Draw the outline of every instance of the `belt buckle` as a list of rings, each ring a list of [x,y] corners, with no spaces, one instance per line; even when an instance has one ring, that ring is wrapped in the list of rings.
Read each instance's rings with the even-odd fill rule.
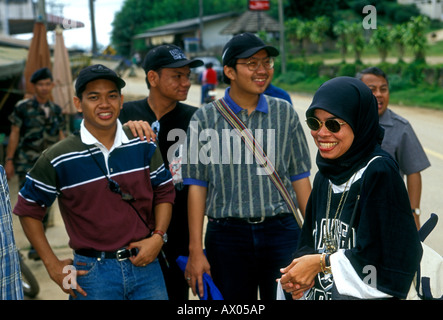
[[[128,251],[126,248],[122,248],[124,249],[120,249],[116,251],[116,257],[117,261],[122,261],[128,259],[127,255],[126,257],[122,257],[123,254]]]
[[[249,224],[259,224],[263,222],[264,222],[265,218],[265,216],[264,218],[263,216],[258,219],[260,220],[254,220],[259,218],[248,218],[247,221]]]

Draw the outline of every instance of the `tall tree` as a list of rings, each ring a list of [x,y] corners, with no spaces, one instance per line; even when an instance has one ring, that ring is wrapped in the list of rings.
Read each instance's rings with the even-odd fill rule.
[[[310,40],[316,44],[317,44],[319,52],[323,54],[324,48],[324,42],[326,41],[327,37],[327,31],[329,30],[330,26],[330,20],[328,17],[322,16],[318,16],[313,22],[312,27],[312,31],[310,35]]]
[[[385,62],[387,57],[388,51],[392,44],[390,41],[390,38],[391,32],[389,28],[385,26],[379,26],[373,31],[369,44],[374,46],[378,51],[382,62]]]
[[[337,36],[337,46],[340,50],[341,57],[342,59],[342,63],[346,63],[346,56],[348,49],[348,39],[347,34],[348,34],[347,30],[349,24],[345,21],[339,21],[333,25],[333,31],[335,36]]]
[[[350,23],[346,30],[348,37],[349,44],[352,51],[354,52],[355,56],[355,63],[360,64],[362,63],[361,58],[362,53],[365,46],[365,40],[364,38],[362,24],[360,23]]]
[[[425,32],[429,26],[430,22],[429,18],[422,16],[419,16],[411,18],[407,25],[405,36],[406,44],[412,49],[414,56],[414,60],[417,62],[425,62],[425,53],[427,46],[427,38]]]
[[[406,41],[405,36],[407,28],[406,24],[404,23],[402,24],[394,25],[390,32],[390,42],[397,48],[398,62],[403,62],[404,52],[405,54]]]

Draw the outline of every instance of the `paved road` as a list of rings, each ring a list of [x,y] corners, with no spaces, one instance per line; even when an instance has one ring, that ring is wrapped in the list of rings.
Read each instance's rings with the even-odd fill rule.
[[[429,157],[432,167],[423,172],[423,188],[422,201],[423,221],[427,219],[432,211],[439,214],[441,220],[429,238],[426,243],[443,255],[443,195],[441,190],[443,173],[443,144],[439,142],[443,134],[443,112],[439,111],[405,107],[392,106],[392,109],[407,118],[411,122]],[[28,265],[32,268],[40,284],[40,293],[36,299],[45,300],[66,300],[67,296],[49,278],[41,261],[27,261]],[[72,256],[71,251],[68,246],[68,238],[58,209],[56,209],[53,220],[54,226],[47,230],[48,238],[59,258],[68,258]],[[139,70],[138,77],[133,78],[125,77],[127,85],[122,92],[129,97],[141,97],[146,95],[147,89]],[[311,101],[311,96],[291,94],[294,106],[301,119],[304,119],[304,113]],[[14,227],[17,244],[26,255],[29,246],[18,220],[14,215]],[[189,94],[187,103],[199,106],[200,96],[200,86],[194,85]],[[16,178],[10,181],[11,200],[14,204],[18,193]],[[316,148],[306,126],[305,130],[311,154],[311,158],[315,159]],[[222,96],[225,91],[218,89],[218,97]],[[312,173],[312,178],[316,171],[315,164]]]

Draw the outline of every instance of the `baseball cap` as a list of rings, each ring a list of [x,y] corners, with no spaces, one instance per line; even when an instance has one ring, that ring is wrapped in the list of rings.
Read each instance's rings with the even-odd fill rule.
[[[251,33],[242,33],[235,36],[228,41],[224,46],[222,55],[223,65],[226,65],[233,59],[247,58],[250,57],[259,51],[263,49],[267,51],[269,55],[274,57],[279,55],[279,51],[274,47],[267,45],[258,37]]]
[[[86,86],[86,84],[92,81],[99,79],[105,79],[113,81],[119,89],[123,88],[126,84],[124,80],[119,77],[114,71],[103,65],[99,64],[95,64],[87,67],[81,70],[76,81],[75,86],[76,93],[79,94],[80,89]]]
[[[149,51],[146,55],[143,62],[142,66],[146,73],[151,70],[156,70],[160,68],[179,68],[188,65],[192,68],[198,67],[204,65],[203,61],[196,59],[191,60],[187,58],[183,51],[180,47],[173,45],[162,45],[154,48]]]

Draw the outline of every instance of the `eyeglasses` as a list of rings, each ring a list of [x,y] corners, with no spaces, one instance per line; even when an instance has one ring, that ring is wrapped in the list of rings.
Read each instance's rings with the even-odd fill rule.
[[[308,126],[311,130],[316,131],[320,129],[323,125],[324,124],[327,129],[332,133],[336,133],[340,131],[342,125],[346,124],[346,122],[339,122],[338,120],[334,119],[329,119],[323,122],[314,117],[310,117],[306,119],[306,122]]]
[[[274,58],[272,57],[267,57],[269,58],[260,59],[252,58],[247,61],[248,62],[243,63],[237,62],[237,64],[243,64],[247,65],[249,71],[256,71],[260,66],[261,64],[266,70],[270,70],[273,69],[274,65]]]
[[[108,181],[108,186],[111,192],[118,194],[121,196],[122,200],[130,202],[135,200],[133,196],[130,194],[124,193],[122,192],[118,183],[112,179],[106,176],[106,177]]]

